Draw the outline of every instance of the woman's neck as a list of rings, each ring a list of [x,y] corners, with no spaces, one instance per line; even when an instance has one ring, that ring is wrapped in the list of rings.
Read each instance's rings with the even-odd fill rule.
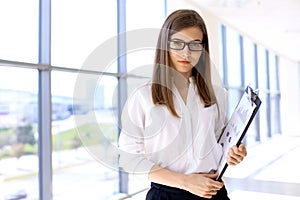
[[[187,97],[188,91],[189,86],[190,82],[189,80],[190,76],[185,76],[181,73],[178,73],[174,76],[173,77],[174,79],[173,80],[175,85],[179,92],[184,103],[186,104]]]

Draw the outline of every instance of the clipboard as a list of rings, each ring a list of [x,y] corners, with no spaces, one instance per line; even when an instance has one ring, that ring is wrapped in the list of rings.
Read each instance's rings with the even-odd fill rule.
[[[239,146],[241,143],[248,129],[260,107],[261,101],[257,93],[253,91],[253,89],[249,86],[247,86],[240,100],[231,116],[218,141],[221,145],[223,149],[223,155],[219,164],[217,171],[219,174],[216,180],[220,182],[228,166],[226,157],[227,153],[231,147],[235,145]]]

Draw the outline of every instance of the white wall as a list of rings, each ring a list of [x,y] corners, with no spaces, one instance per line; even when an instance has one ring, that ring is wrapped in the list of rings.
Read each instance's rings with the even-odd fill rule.
[[[283,135],[296,136],[300,136],[300,63],[294,62],[287,59],[283,57],[279,57],[279,78],[281,94],[281,113],[282,133]]]

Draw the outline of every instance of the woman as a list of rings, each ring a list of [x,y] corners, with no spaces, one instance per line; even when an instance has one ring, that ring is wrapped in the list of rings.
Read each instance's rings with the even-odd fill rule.
[[[211,83],[211,68],[209,58],[209,46],[207,32],[204,21],[198,13],[192,10],[177,10],[168,16],[164,23],[159,35],[157,46],[152,80],[136,89],[134,93],[129,97],[123,111],[122,118],[122,130],[119,140],[119,147],[124,152],[120,156],[120,165],[124,170],[135,173],[147,173],[152,186],[148,192],[146,199],[192,199],[199,200],[204,198],[221,199],[229,199],[223,182],[214,181],[219,174],[215,173],[222,155],[222,148],[217,142],[226,123],[226,90]],[[235,165],[241,162],[246,155],[245,147],[242,143],[239,147],[233,146],[227,156],[228,165]]]

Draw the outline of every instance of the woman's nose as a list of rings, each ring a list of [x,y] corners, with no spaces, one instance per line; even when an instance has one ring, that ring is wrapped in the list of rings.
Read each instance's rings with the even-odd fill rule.
[[[183,50],[182,48],[182,54],[186,59],[189,55],[190,57],[191,51],[189,49],[188,45],[187,44],[184,48]]]

